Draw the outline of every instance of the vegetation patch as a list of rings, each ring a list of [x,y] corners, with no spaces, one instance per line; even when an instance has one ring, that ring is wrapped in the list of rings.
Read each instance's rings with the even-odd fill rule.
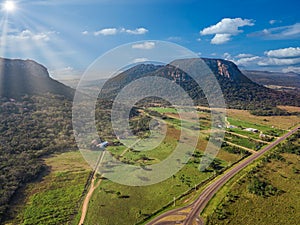
[[[39,183],[39,181],[29,184],[25,189],[23,194],[27,197],[16,205],[15,205],[10,213],[13,217],[4,224],[40,225],[51,224],[71,224],[78,219],[77,216],[79,212],[81,202],[83,199],[83,195],[86,188],[86,183],[90,174],[90,168],[83,159],[80,152],[70,152],[47,158],[45,161],[47,166],[51,169],[48,175],[45,176]]]
[[[300,146],[300,132],[297,132],[284,143],[278,146],[271,152],[266,155],[247,175],[233,180],[235,181],[228,191],[225,198],[223,198],[216,208],[217,208],[207,219],[207,224],[246,224],[250,225],[263,224],[297,224],[300,219],[299,210],[300,212],[299,195],[300,189],[298,181],[299,180],[300,162],[299,152]],[[227,185],[220,190],[222,191]]]

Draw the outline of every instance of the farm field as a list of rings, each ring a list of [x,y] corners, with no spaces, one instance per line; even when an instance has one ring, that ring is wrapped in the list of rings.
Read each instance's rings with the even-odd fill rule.
[[[244,128],[251,127],[276,136],[282,134],[286,130],[273,127],[268,124],[262,124],[251,119],[243,121],[239,118],[228,117],[229,124],[234,124],[236,128],[226,129],[225,140],[232,142],[236,145],[224,144],[218,153],[212,165],[204,172],[199,171],[199,163],[207,145],[210,131],[209,122],[210,114],[208,110],[199,110],[200,122],[200,137],[198,141],[196,150],[186,165],[176,174],[170,178],[160,183],[146,187],[130,187],[114,183],[108,180],[104,179],[94,193],[89,203],[85,224],[144,224],[153,215],[177,207],[184,206],[196,196],[195,186],[198,191],[212,178],[225,169],[229,168],[243,158],[254,153],[246,149],[258,150],[257,145],[261,147],[265,144],[260,139],[257,133],[245,131]],[[83,199],[82,194],[91,170],[79,152],[69,152],[44,159],[46,164],[50,167],[49,173],[40,181],[29,185],[25,190],[27,198],[15,206],[12,211],[16,216],[5,224],[77,224],[80,217],[80,210]],[[111,146],[107,148],[114,156],[127,163],[138,165],[149,165],[159,163],[171,154],[178,142],[181,126],[177,113],[171,108],[161,108],[157,107],[150,110],[158,112],[168,127],[168,131],[166,137],[158,147],[150,151],[135,151],[133,146],[129,148],[122,146]],[[188,135],[194,136],[195,125],[188,121],[183,121],[184,127]],[[36,212],[37,207],[44,209]],[[95,152],[89,156],[99,155]],[[177,201],[174,207],[174,197]],[[245,113],[240,110],[241,116]]]
[[[48,174],[42,178],[42,180],[29,184],[25,189],[23,195],[27,197],[19,201],[13,208],[10,213],[14,217],[9,221],[5,222],[5,224],[39,225],[50,224],[71,224],[78,219],[77,216],[85,186],[91,171],[91,169],[84,160],[79,151],[75,152],[69,152],[53,156],[45,159],[45,162],[49,169]]]
[[[287,116],[256,116],[245,110],[229,109],[226,110],[228,117],[234,118],[236,120],[245,121],[249,122],[253,124],[260,124],[264,126],[271,127],[273,126],[275,128],[285,130],[289,129],[299,123],[300,123],[300,116],[295,115]],[[279,107],[286,110],[290,112],[300,112],[300,107],[289,107],[285,106],[283,107]]]
[[[198,168],[201,156],[207,145],[206,134],[200,136],[196,151],[188,163],[177,174],[165,181],[148,187],[129,187],[117,184],[105,179],[96,190],[90,202],[85,224],[94,224],[97,222],[101,224],[133,224],[142,223],[150,216],[158,211],[162,211],[173,208],[173,202],[174,198],[179,199],[182,194],[190,190],[193,190],[195,186],[206,181],[210,178],[214,176],[216,172],[229,167],[244,157],[251,154],[241,148],[228,145],[222,147],[213,163],[213,168],[209,168],[207,172],[200,172]],[[145,164],[150,165],[159,162],[169,155],[177,142],[180,126],[179,121],[176,117],[177,113],[171,108],[156,108],[150,110],[160,113],[169,126],[168,134],[161,146],[149,152],[144,152],[134,151],[123,146],[111,146],[107,148],[117,157],[124,161],[134,164]],[[204,111],[199,112],[202,118],[209,118],[209,113]],[[176,207],[185,205],[186,201],[178,201]],[[193,126],[185,126],[184,130],[189,128],[192,134]],[[273,129],[264,125],[263,128],[272,130]],[[234,136],[240,140],[246,139],[238,136]],[[205,131],[209,133],[209,127]],[[183,122],[189,123],[188,120]],[[257,146],[249,146],[254,148]]]
[[[293,140],[285,143],[279,146],[273,151],[267,155],[246,173],[235,178],[223,187],[220,192],[223,193],[223,199],[217,194],[210,204],[215,204],[215,209],[207,219],[207,224],[247,224],[251,225],[258,224],[297,224],[300,219],[299,210],[300,212],[299,195],[300,191],[299,182],[300,161],[299,152],[299,132],[292,137]],[[204,213],[207,216],[208,211]]]

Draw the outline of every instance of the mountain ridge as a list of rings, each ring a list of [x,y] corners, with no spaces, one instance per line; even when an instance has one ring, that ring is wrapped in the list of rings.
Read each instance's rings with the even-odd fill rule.
[[[300,102],[300,98],[284,92],[280,92],[267,88],[262,85],[256,83],[242,73],[238,67],[233,62],[221,59],[215,59],[203,58],[201,59],[184,59],[176,60],[173,62],[164,66],[157,67],[153,67],[153,71],[141,74],[136,74],[135,71],[139,71],[139,68],[145,67],[145,64],[141,64],[121,73],[112,79],[108,80],[108,84],[115,82],[113,86],[105,84],[103,88],[104,97],[109,98],[114,98],[121,88],[136,79],[148,76],[157,76],[164,77],[173,81],[182,86],[198,104],[208,104],[201,89],[193,79],[189,75],[172,65],[178,62],[193,66],[193,62],[197,62],[197,60],[202,60],[209,68],[218,81],[223,92],[224,97],[229,108],[249,109],[252,110],[258,107],[274,107],[279,104],[284,105],[294,105],[299,106]],[[201,71],[195,71],[200,77],[201,75]]]
[[[39,95],[49,93],[60,95],[62,95],[69,99],[73,98],[75,91],[71,88],[51,78],[48,71],[46,67],[32,60],[12,59],[0,58],[0,97],[14,98],[18,99],[25,95]]]

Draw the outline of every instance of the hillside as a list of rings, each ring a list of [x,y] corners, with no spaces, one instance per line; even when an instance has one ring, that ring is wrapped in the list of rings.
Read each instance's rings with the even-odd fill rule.
[[[0,58],[0,81],[0,97],[14,98],[19,99],[25,95],[33,96],[31,95],[39,95],[49,93],[53,94],[62,95],[69,99],[72,99],[74,94],[74,90],[53,79],[49,75],[48,70],[43,66],[31,60],[9,59]]]
[[[274,107],[277,105],[300,105],[300,98],[295,95],[270,89],[254,82],[244,75],[234,63],[232,62],[220,59],[209,59],[203,58],[202,60],[206,63],[212,72],[211,76],[215,76],[219,83],[228,107],[233,108],[247,109],[252,110],[258,108],[269,108]],[[188,65],[189,70],[195,70],[199,75],[199,79],[202,79],[203,75],[200,70],[196,65],[198,59],[185,59],[183,60],[177,60],[165,66],[145,65],[144,64],[136,66],[122,73],[108,81],[105,85],[102,92],[102,97],[107,98],[114,98],[121,89],[132,81],[141,77],[154,76],[164,77],[175,82],[185,89],[198,105],[207,105],[207,101],[202,91],[196,82],[186,73],[171,65],[172,64]],[[209,81],[206,81],[205,85],[210,85]],[[214,91],[212,86],[211,93],[215,92]],[[165,87],[157,87],[161,89]]]
[[[286,73],[281,72],[277,72],[259,71],[246,70],[241,72],[253,81],[257,83],[276,90],[284,91],[293,93],[297,94],[300,90],[300,75],[292,72]]]

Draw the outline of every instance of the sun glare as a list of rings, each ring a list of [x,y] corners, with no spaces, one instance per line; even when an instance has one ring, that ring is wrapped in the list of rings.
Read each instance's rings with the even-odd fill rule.
[[[4,10],[8,12],[12,12],[16,9],[16,5],[15,2],[11,1],[6,1],[5,3],[4,1],[3,8]]]

